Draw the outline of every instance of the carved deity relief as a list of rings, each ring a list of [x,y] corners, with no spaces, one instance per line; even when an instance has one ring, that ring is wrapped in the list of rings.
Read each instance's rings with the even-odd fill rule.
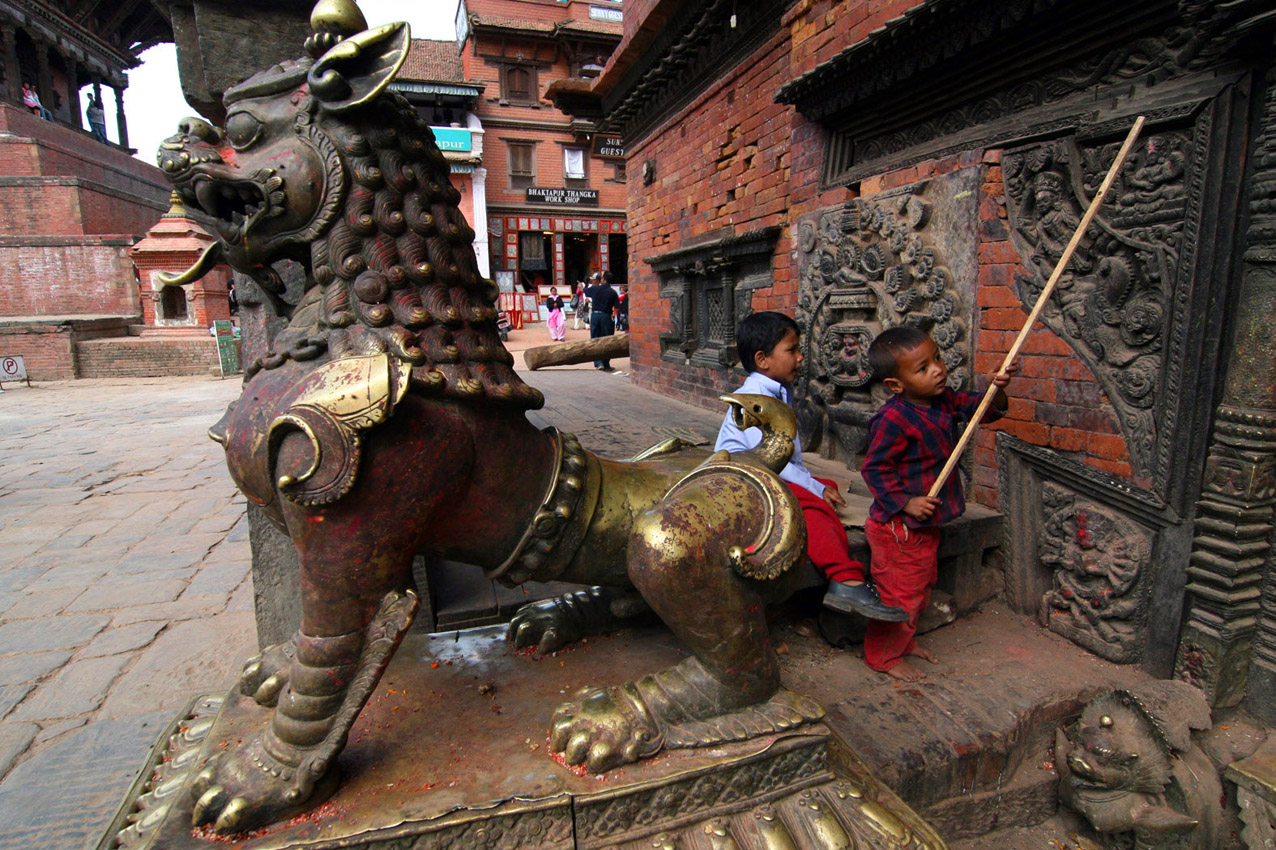
[[[1152,548],[1152,533],[1114,510],[1087,500],[1061,486],[1046,482],[1041,491],[1043,510],[1039,554],[1040,565],[1053,572],[1053,588],[1042,597],[1041,618],[1051,629],[1117,664],[1138,662],[1139,633],[1146,619],[1146,583],[1142,580],[1149,567]]]
[[[1049,329],[1070,344],[1093,373],[1115,408],[1136,474],[1151,477],[1163,474],[1167,458],[1158,455],[1158,426],[1165,426],[1166,397],[1162,388],[1166,341],[1181,246],[1193,151],[1189,136],[1176,131],[1148,136],[1130,156],[1114,188],[1081,242],[1041,317]],[[1031,274],[1017,277],[1020,300],[1030,310],[1050,275],[1115,155],[1117,144],[1083,148],[1071,139],[1008,150],[1002,161],[1013,241]]]
[[[873,397],[867,350],[873,339],[885,328],[906,325],[926,330],[936,342],[949,369],[949,385],[957,389],[970,384],[972,356],[971,332],[975,270],[973,223],[976,217],[977,170],[970,169],[866,199],[852,200],[843,207],[822,210],[800,220],[796,233],[800,287],[796,315],[809,365],[795,390],[805,446],[817,448],[827,432],[833,443],[825,452],[835,456],[861,454],[866,446],[866,424],[882,399]]]

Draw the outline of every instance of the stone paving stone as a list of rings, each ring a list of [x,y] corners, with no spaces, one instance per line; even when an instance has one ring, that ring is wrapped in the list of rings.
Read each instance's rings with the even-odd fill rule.
[[[16,602],[4,610],[2,617],[6,621],[38,618],[50,616],[60,613],[88,588],[87,584],[19,594]]]
[[[175,624],[163,633],[152,645],[142,652],[135,662],[113,687],[101,709],[101,717],[115,717],[158,708],[175,711],[183,707],[190,698],[199,693],[223,691],[228,688],[243,662],[257,651],[255,619],[251,611]]]
[[[111,618],[105,615],[76,615],[58,617],[35,621],[24,621],[0,624],[0,654],[71,648],[88,642],[110,622]]]
[[[44,591],[58,588],[87,587],[98,581],[107,572],[107,566],[94,563],[88,563],[78,562],[75,566],[51,569],[27,585],[25,589],[30,592]]]
[[[160,553],[142,554],[131,552],[111,567],[110,572],[114,575],[134,575],[148,573],[168,573],[173,570],[189,567],[199,563],[205,553],[198,552]]]
[[[13,766],[17,759],[29,746],[40,729],[35,723],[5,723],[0,725],[0,778],[4,777]]]
[[[36,735],[34,743],[38,745],[54,739],[72,730],[86,725],[88,721],[88,716],[79,716],[58,721],[45,726]]]
[[[233,594],[225,609],[227,613],[248,612],[255,611],[253,586],[251,581],[245,581]]]
[[[38,578],[44,575],[51,568],[36,566],[16,566],[0,570],[0,592],[21,591]]]
[[[71,652],[63,650],[25,653],[0,658],[0,685],[32,683],[56,669],[61,667],[71,658]]]
[[[205,617],[223,611],[228,601],[225,595],[197,597],[171,602],[134,606],[121,609],[116,612],[112,620],[112,627],[122,626],[144,621],[179,621]]]
[[[85,532],[80,528],[76,533],[70,533],[62,535],[48,543],[43,549],[43,551],[54,551],[79,548],[83,546],[92,539],[93,535]]]
[[[0,719],[2,719],[30,693],[35,685],[12,685],[8,686],[0,686]]]
[[[167,624],[157,621],[145,621],[125,626],[109,628],[101,633],[83,650],[77,656],[77,660],[114,655],[139,649],[150,644],[159,632]]]
[[[204,566],[189,583],[181,598],[220,594],[230,595],[243,581],[250,571],[250,563],[246,560],[215,563]]]
[[[132,659],[127,654],[72,662],[37,688],[35,693],[26,699],[12,717],[16,720],[44,720],[71,717],[95,710],[100,705],[122,669]]]
[[[27,541],[25,542],[0,542],[0,569],[19,562],[35,552],[42,546],[41,541]]]
[[[89,850],[95,846],[117,810],[124,795],[142,764],[145,753],[172,718],[170,712],[155,712],[93,723],[55,742],[11,770],[0,787],[0,850]]]
[[[120,581],[100,582],[89,591],[78,597],[68,610],[76,612],[112,609],[131,606],[172,601],[180,595],[185,587],[185,581],[169,578],[141,581]]]

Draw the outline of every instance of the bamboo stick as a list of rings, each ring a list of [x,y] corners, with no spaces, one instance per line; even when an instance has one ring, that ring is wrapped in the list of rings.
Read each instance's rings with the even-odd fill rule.
[[[1060,257],[1050,277],[1038,297],[1028,317],[1000,366],[998,373],[1003,375],[1016,358],[1032,327],[1038,319],[1074,253],[1131,150],[1145,123],[1145,116],[1139,116],[1118,152],[1105,178]],[[990,383],[974,415],[965,428],[957,444],[928,493],[927,497],[935,497],[953,471],[960,457],[986,412],[998,388],[995,384]]]

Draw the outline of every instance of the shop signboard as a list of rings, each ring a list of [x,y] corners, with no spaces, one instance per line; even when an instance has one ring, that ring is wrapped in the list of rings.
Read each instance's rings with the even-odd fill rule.
[[[241,370],[239,358],[239,340],[235,335],[232,323],[228,320],[214,320],[214,332],[218,352],[220,369],[223,377],[229,375],[238,374]]]
[[[438,150],[443,151],[470,152],[472,148],[472,138],[470,129],[447,127],[431,127]]]
[[[526,199],[528,203],[571,205],[598,206],[599,202],[598,191],[593,189],[528,187],[526,191]]]

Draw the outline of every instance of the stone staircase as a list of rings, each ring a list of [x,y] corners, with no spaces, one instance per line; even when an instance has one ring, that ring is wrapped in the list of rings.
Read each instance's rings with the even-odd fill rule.
[[[221,376],[216,341],[205,332],[186,334],[147,334],[89,340],[76,343],[76,354],[78,378],[111,378],[209,375]]]

